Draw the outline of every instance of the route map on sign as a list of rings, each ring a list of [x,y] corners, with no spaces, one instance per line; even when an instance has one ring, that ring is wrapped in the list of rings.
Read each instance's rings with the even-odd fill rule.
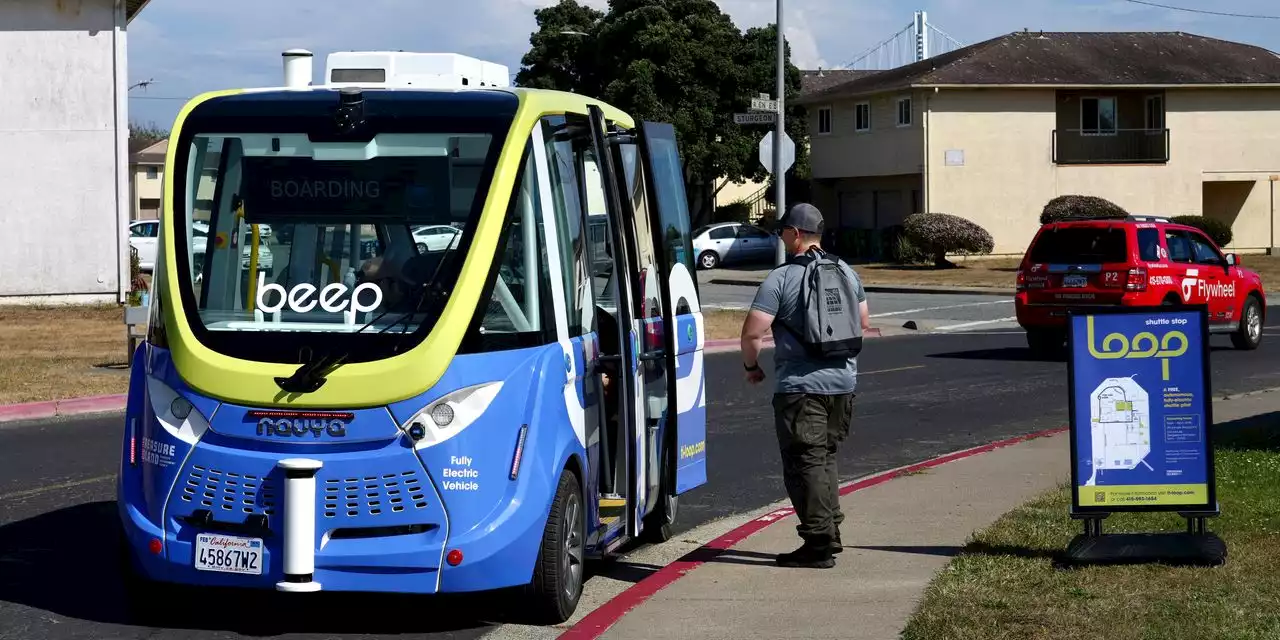
[[[1151,432],[1149,402],[1148,393],[1131,378],[1107,378],[1091,393],[1091,406],[1092,474],[1085,485],[1096,485],[1099,472],[1105,470],[1134,469],[1140,464],[1152,469],[1145,459],[1151,453]]]

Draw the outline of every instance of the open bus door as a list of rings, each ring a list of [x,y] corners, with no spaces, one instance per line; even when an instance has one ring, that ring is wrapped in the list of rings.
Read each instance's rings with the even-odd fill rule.
[[[691,276],[691,234],[673,126],[646,122],[638,132],[609,131],[599,109],[591,108],[592,140],[602,163],[614,245],[620,249],[617,264],[627,283],[619,283],[619,323],[628,328],[623,351],[628,385],[622,391],[631,400],[624,431],[628,443],[628,535],[635,536],[645,531],[650,539],[665,540],[676,517],[677,495],[705,483],[705,400],[702,396],[701,337],[697,291]],[[668,410],[672,399],[676,400],[677,412]]]

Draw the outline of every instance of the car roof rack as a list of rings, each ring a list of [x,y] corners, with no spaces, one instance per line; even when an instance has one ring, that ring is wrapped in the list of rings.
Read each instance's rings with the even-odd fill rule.
[[[1131,214],[1126,219],[1131,221],[1152,222],[1160,222],[1167,223],[1171,221],[1167,216],[1146,215],[1137,215]]]

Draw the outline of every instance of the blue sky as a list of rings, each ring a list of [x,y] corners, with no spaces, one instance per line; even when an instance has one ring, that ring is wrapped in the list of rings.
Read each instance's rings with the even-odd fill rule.
[[[131,90],[130,119],[168,129],[185,99],[206,90],[280,84],[282,73],[281,51],[300,46],[316,53],[317,82],[327,53],[337,50],[390,50],[456,52],[507,65],[514,74],[534,28],[533,10],[556,0],[219,0],[153,0],[129,26],[129,74],[131,83],[154,80],[148,87]],[[914,10],[927,10],[929,22],[966,45],[1022,28],[1051,31],[1177,30],[1258,45],[1280,52],[1280,20],[1215,16],[1176,11],[1120,0],[785,0],[784,24],[796,63],[803,68],[843,66],[910,23]],[[1280,3],[1275,0],[1151,0],[1163,4],[1235,13],[1280,16]],[[775,0],[719,0],[718,4],[742,29],[774,22]],[[587,4],[603,9],[607,0],[587,0]]]

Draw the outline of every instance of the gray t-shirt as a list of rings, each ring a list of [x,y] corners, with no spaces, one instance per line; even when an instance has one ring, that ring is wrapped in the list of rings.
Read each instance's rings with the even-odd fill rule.
[[[760,286],[750,307],[775,316],[772,330],[775,346],[775,393],[808,393],[822,395],[833,395],[853,392],[856,386],[857,358],[842,358],[831,360],[814,359],[807,354],[802,344],[786,329],[777,325],[784,321],[797,330],[802,326],[804,313],[799,303],[804,267],[797,265],[784,265],[773,270]],[[866,301],[866,294],[860,279],[848,265],[842,262],[842,266],[855,282],[855,293],[859,303]]]

